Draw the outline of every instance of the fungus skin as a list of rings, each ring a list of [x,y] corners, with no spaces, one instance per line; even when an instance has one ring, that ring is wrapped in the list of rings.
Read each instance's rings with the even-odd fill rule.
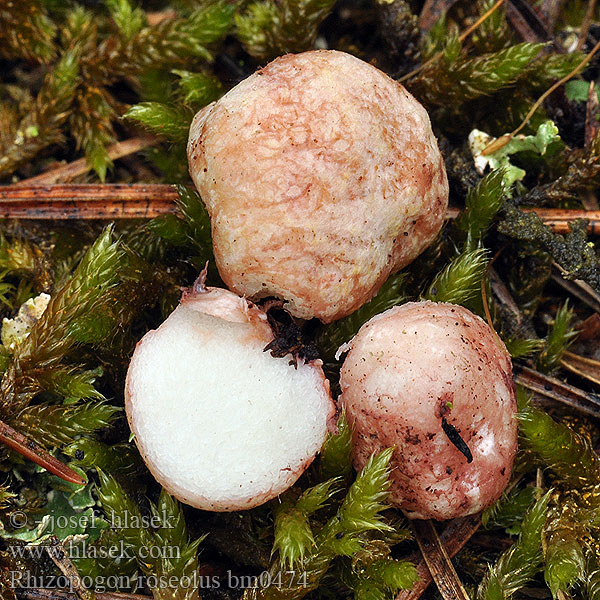
[[[517,408],[510,356],[502,343],[486,323],[463,307],[445,303],[415,302],[393,308],[371,319],[341,351],[349,349],[341,370],[341,395],[338,402],[344,407],[353,428],[353,458],[356,469],[362,468],[371,454],[388,447],[395,447],[392,463],[390,503],[403,509],[409,518],[445,520],[476,513],[499,499],[508,482],[517,448]],[[458,432],[472,454],[472,462],[452,443],[444,429],[449,424]]]
[[[231,290],[253,299],[274,296],[288,301],[286,307],[294,316],[330,322],[349,314],[373,297],[389,275],[412,261],[433,240],[441,228],[448,200],[448,185],[444,165],[425,109],[400,85],[378,69],[350,55],[338,51],[319,50],[280,57],[239,84],[217,101],[196,114],[190,130],[188,153],[191,176],[210,214],[215,258],[222,279]]]
[[[280,494],[292,485],[310,464],[321,447],[336,410],[320,361],[292,365],[289,358],[275,358],[263,350],[274,337],[265,315],[261,309],[227,290],[205,287],[202,281],[183,295],[180,305],[157,330],[148,332],[137,345],[126,378],[125,405],[128,420],[140,453],[153,476],[168,492],[189,505],[209,511],[233,511],[256,507]]]

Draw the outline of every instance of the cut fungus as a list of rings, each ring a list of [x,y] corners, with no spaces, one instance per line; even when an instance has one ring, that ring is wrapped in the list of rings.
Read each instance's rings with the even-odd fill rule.
[[[228,290],[204,287],[202,280],[184,294],[180,304],[159,328],[146,334],[137,346],[128,371],[126,386],[126,412],[138,447],[149,469],[165,489],[185,503],[205,510],[230,511],[255,507],[280,494],[293,484],[313,460],[324,440],[335,407],[319,361],[307,362],[299,357],[276,358],[264,349],[275,339],[264,311]]]

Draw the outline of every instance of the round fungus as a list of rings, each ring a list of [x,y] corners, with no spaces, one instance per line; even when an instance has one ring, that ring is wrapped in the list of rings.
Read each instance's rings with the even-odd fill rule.
[[[223,280],[231,290],[253,299],[272,296],[287,300],[287,309],[298,318],[318,318],[327,323],[349,314],[373,297],[387,277],[413,260],[438,235],[448,202],[448,184],[444,166],[426,111],[403,87],[376,68],[351,55],[337,51],[317,50],[278,58],[234,87],[217,102],[202,109],[195,117],[190,130],[188,156],[191,176],[210,214],[216,263]]]
[[[339,400],[354,428],[354,461],[357,468],[363,467],[372,452],[393,446],[391,501],[412,518],[449,519],[478,512],[499,498],[509,480],[517,445],[516,401],[510,356],[501,341],[485,322],[461,306],[440,303],[417,302],[393,308],[375,317],[365,324],[345,349],[349,349],[341,370],[341,395]]]

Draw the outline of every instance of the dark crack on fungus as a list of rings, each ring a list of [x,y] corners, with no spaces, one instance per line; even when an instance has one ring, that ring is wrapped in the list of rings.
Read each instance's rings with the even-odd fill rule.
[[[468,463],[470,463],[474,460],[471,452],[468,446],[464,440],[463,440],[458,431],[452,424],[448,423],[445,417],[442,417],[441,422],[443,431],[451,442],[466,458]]]

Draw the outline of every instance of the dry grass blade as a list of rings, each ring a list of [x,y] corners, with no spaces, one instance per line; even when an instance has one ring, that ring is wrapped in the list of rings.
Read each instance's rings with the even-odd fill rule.
[[[561,363],[562,366],[572,372],[600,386],[600,361],[585,357],[579,355],[565,350]]]
[[[552,31],[544,14],[540,9],[523,0],[510,0],[507,5],[507,17],[511,24],[523,40],[527,42],[542,42],[553,39]]]
[[[589,0],[585,16],[580,29],[576,50],[582,50],[587,40],[588,35],[592,22],[594,15],[596,4],[596,0]]]
[[[508,309],[513,316],[517,325],[521,325],[523,321],[523,314],[514,300],[510,292],[493,267],[488,268],[489,279],[492,291],[497,299]]]
[[[424,559],[442,597],[446,600],[471,600],[459,579],[447,551],[438,534],[434,524],[431,520],[414,520],[412,524],[416,539]]]
[[[26,458],[34,462],[48,471],[66,481],[80,485],[84,485],[86,482],[82,477],[63,463],[51,455],[39,445],[0,420],[0,442],[17,452]]]
[[[585,147],[589,148],[600,130],[600,104],[594,80],[589,85],[586,107],[585,132]]]
[[[541,9],[546,16],[548,22],[549,28],[553,31],[563,6],[565,4],[565,0],[542,0],[541,5]]]
[[[87,159],[83,158],[72,162],[36,176],[21,181],[13,185],[21,187],[36,185],[44,185],[68,182],[79,176],[83,175],[90,171],[92,168]],[[158,140],[156,138],[144,137],[136,137],[125,141],[115,143],[107,148],[107,154],[112,161],[135,153],[157,144]]]
[[[583,281],[579,280],[565,280],[562,275],[565,271],[558,264],[553,263],[552,279],[562,287],[595,311],[600,313],[600,294],[593,289],[590,285]]]
[[[68,580],[72,589],[74,590],[76,597],[80,600],[94,600],[94,594],[86,589],[76,568],[69,557],[65,548],[58,538],[54,536],[51,539],[51,545],[47,546],[47,551],[52,560],[61,572]]]
[[[540,373],[527,367],[516,368],[516,382],[526,388],[539,394],[571,407],[580,412],[596,418],[600,418],[600,396],[586,392],[548,375]]]
[[[479,528],[481,523],[480,515],[472,515],[451,520],[439,536],[447,554],[451,559],[459,552]],[[402,591],[396,596],[395,600],[418,600],[427,589],[433,580],[425,559],[422,557],[415,560],[419,578],[411,590],[406,590]]]
[[[420,29],[425,32],[429,31],[442,15],[452,8],[453,5],[456,4],[457,0],[426,0],[419,16],[418,24]]]

